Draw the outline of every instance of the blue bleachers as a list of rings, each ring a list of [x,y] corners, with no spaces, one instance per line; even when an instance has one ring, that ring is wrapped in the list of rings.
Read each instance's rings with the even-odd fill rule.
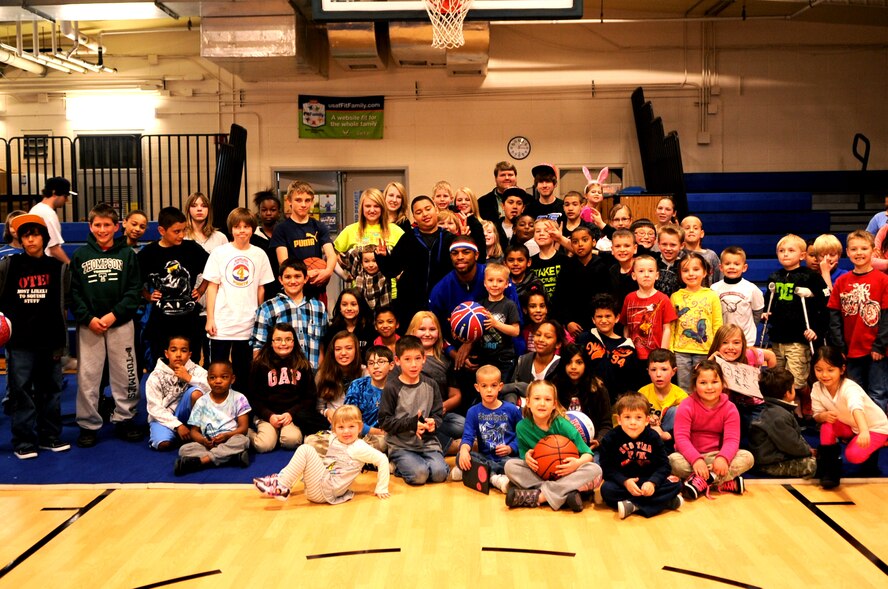
[[[699,213],[718,212],[745,211],[810,211],[812,204],[812,193],[799,192],[789,193],[758,193],[742,192],[740,193],[694,193],[688,194],[688,202],[689,210]]]
[[[766,214],[760,211],[751,211],[745,214],[728,214],[702,213],[698,215],[707,234],[733,233],[782,235],[788,233],[806,232],[818,235],[829,231],[830,225],[830,214],[826,212],[799,212],[795,211],[787,212],[772,211]]]

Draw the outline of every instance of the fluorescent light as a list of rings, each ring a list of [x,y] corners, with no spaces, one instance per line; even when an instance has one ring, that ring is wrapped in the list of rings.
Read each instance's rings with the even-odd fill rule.
[[[136,92],[107,92],[103,93],[77,94],[69,93],[66,99],[66,119],[72,123],[72,127],[79,129],[101,130],[144,129],[153,127],[155,120],[156,95]]]

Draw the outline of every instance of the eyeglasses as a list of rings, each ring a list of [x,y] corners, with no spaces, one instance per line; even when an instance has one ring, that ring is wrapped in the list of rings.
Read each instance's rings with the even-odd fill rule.
[[[274,338],[271,343],[280,345],[285,344],[290,344],[294,343],[294,339],[292,338]]]
[[[386,366],[384,365],[390,364],[390,361],[385,359],[379,359],[375,361],[369,361],[366,363],[367,367],[382,366]]]

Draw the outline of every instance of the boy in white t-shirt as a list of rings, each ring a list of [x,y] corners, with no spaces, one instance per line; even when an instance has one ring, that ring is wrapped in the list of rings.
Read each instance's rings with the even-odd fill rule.
[[[236,208],[228,215],[227,224],[234,241],[211,251],[203,275],[204,280],[208,282],[207,295],[207,317],[206,330],[210,340],[210,361],[228,360],[230,355],[236,377],[242,388],[248,387],[252,353],[249,341],[258,308],[264,297],[264,285],[274,280],[267,254],[260,248],[250,244],[250,239],[257,226],[257,220],[247,208]]]
[[[720,265],[723,275],[722,280],[715,282],[711,287],[719,296],[722,308],[724,324],[732,323],[740,326],[744,333],[748,346],[754,346],[756,341],[757,325],[764,309],[764,298],[759,287],[743,277],[748,268],[745,251],[740,246],[729,246],[721,252]]]

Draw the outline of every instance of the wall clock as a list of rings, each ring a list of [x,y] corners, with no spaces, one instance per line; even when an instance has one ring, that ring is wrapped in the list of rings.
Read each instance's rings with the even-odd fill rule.
[[[531,144],[527,138],[519,135],[510,139],[507,145],[507,150],[510,157],[518,160],[522,160],[528,157],[531,151]]]

